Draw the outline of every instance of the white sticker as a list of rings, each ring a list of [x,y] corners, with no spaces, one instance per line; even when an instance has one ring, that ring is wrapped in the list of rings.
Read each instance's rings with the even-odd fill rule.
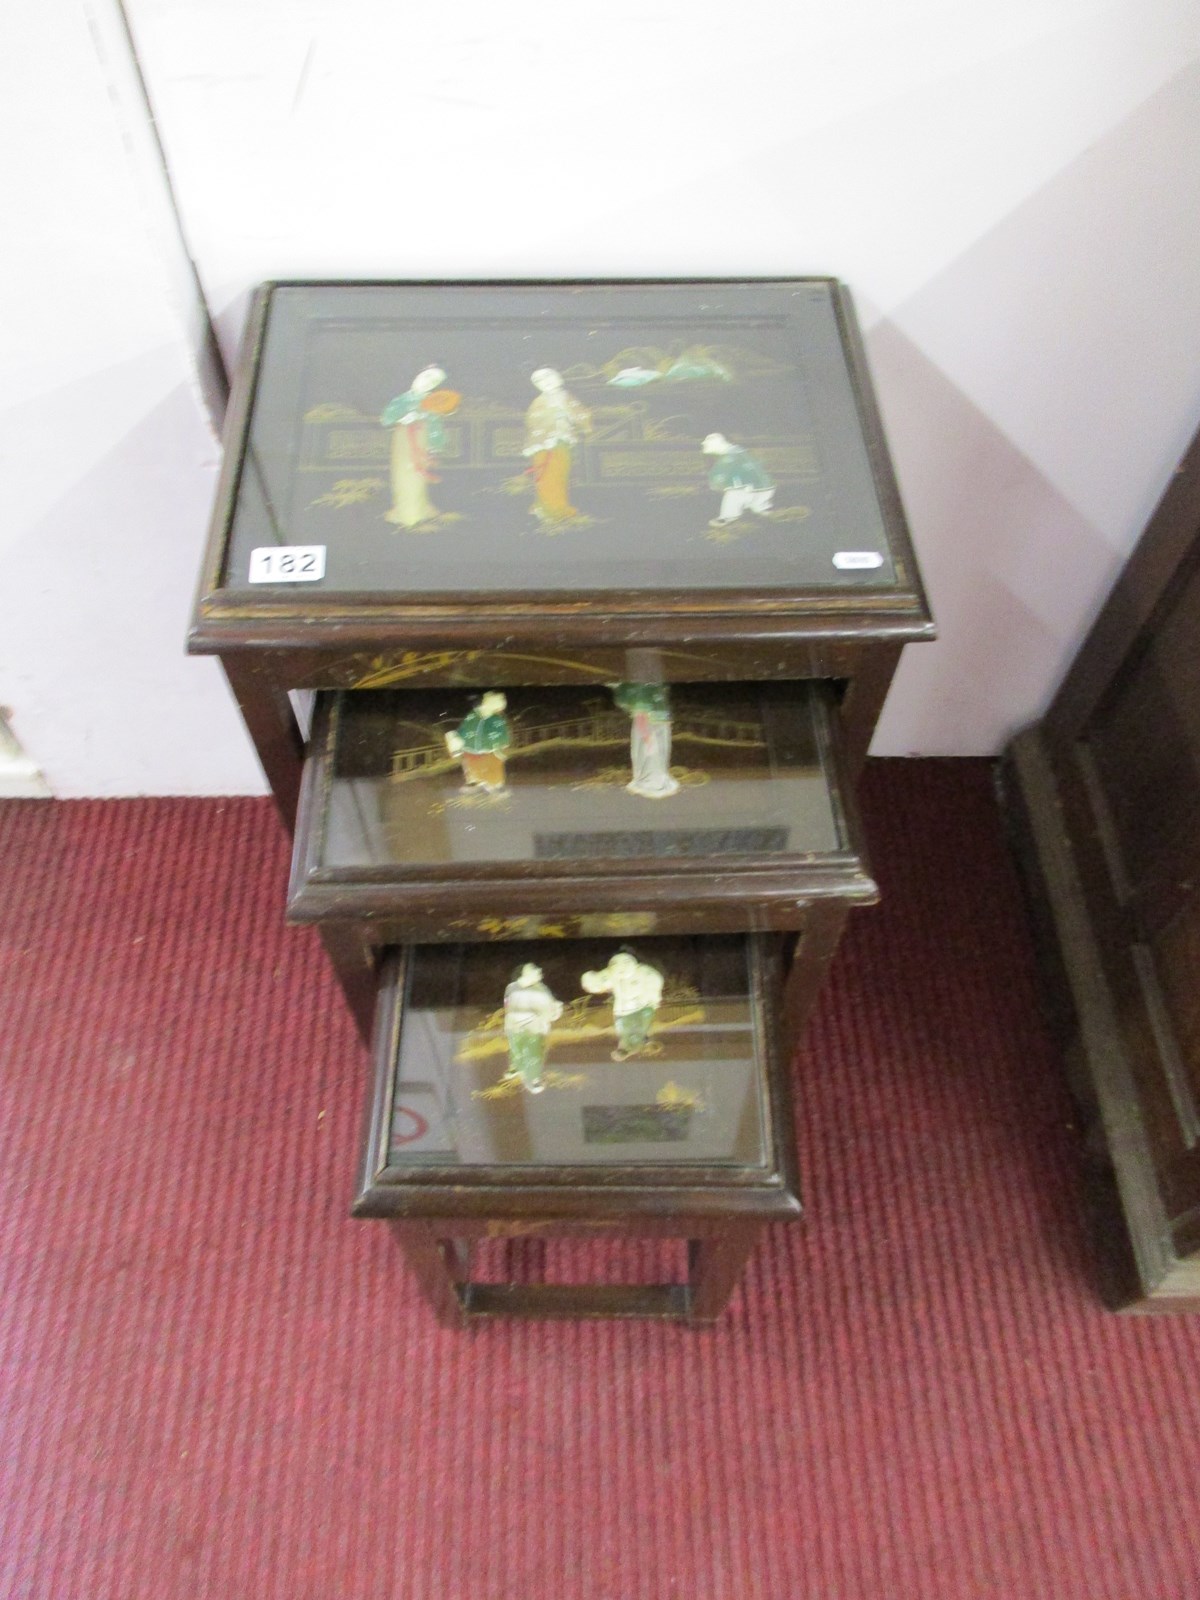
[[[841,570],[852,570],[873,569],[882,566],[884,558],[882,554],[872,551],[842,551],[834,554],[832,558],[834,566]]]
[[[285,583],[318,581],[325,576],[326,546],[278,546],[256,548],[251,553],[248,570],[248,582],[253,583]]]

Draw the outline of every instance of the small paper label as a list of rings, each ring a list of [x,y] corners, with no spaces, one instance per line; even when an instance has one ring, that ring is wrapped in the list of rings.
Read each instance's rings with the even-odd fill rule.
[[[251,553],[248,570],[248,582],[253,583],[285,583],[318,581],[325,576],[326,546],[276,546],[256,548]]]
[[[842,551],[834,554],[832,558],[834,566],[840,570],[854,570],[873,569],[882,566],[884,558],[881,553],[872,551]]]

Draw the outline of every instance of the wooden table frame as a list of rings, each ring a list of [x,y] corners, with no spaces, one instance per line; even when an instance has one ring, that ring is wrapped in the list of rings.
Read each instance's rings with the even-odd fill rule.
[[[261,590],[227,585],[227,560],[272,295],[289,284],[265,284],[253,298],[227,418],[226,451],[189,640],[190,652],[218,656],[288,834],[295,832],[308,744],[293,702],[295,691],[416,686],[472,689],[558,683],[826,680],[835,686],[844,793],[851,796],[904,644],[934,638],[934,626],[911,545],[849,295],[830,279],[828,287],[896,581],[885,589],[844,584],[785,589],[484,593],[455,596]],[[428,1189],[403,1201],[367,1174],[356,1210],[389,1218],[411,1264],[442,1315],[454,1321],[499,1314],[666,1316],[700,1324],[718,1316],[764,1223],[800,1213],[789,1122],[777,1150],[777,1183],[737,1188],[706,1181],[691,1190],[650,1185],[645,1194],[572,1191],[591,1208],[584,1215],[561,1186],[545,1196],[527,1184],[514,1211],[511,1187],[491,1196],[473,1189],[472,1211],[452,1184],[441,1199]],[[673,1234],[691,1239],[688,1284],[587,1291],[471,1284],[466,1266],[471,1240],[503,1228],[516,1236],[578,1229]],[[780,1014],[789,1042],[797,1038],[836,946],[851,898],[799,880],[792,884],[795,934],[777,939]],[[369,1043],[380,986],[378,963],[385,943],[368,918],[323,919],[319,933],[364,1041]],[[786,1072],[776,1065],[772,1093],[786,1097]]]
[[[796,1221],[802,1215],[785,1017],[780,1002],[781,940],[768,936],[751,937],[752,998],[759,1012],[768,1104],[764,1110],[769,1158],[764,1167],[608,1164],[583,1167],[388,1167],[388,1150],[404,985],[404,955],[390,955],[381,980],[375,1038],[373,1085],[355,1215],[388,1220],[408,1264],[440,1321],[453,1327],[496,1316],[532,1318],[633,1317],[681,1321],[699,1327],[721,1317],[748,1258],[769,1221]],[[471,1245],[481,1240],[607,1236],[687,1239],[688,1282],[649,1285],[508,1283],[476,1283],[470,1279]]]
[[[828,680],[837,685],[840,744],[848,790],[857,780],[904,643],[933,638],[935,630],[914,556],[849,295],[828,279],[831,287],[859,419],[899,582],[886,590],[857,589],[621,591],[575,596],[523,593],[452,597],[233,590],[224,586],[227,553],[272,293],[284,285],[266,284],[254,295],[227,418],[227,446],[189,639],[191,653],[217,654],[289,835],[295,831],[307,747],[290,691],[399,685],[511,686],[529,682]],[[376,945],[358,925],[327,921],[320,934],[364,1039],[369,1038],[375,987]],[[555,669],[531,676],[526,654],[555,658]]]

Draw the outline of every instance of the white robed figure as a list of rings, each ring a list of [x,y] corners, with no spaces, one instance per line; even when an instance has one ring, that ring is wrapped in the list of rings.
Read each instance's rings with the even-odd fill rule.
[[[631,752],[632,780],[627,786],[628,792],[648,798],[661,799],[675,794],[681,785],[670,773],[672,726],[668,687],[662,684],[620,683],[612,686],[614,700],[631,718]]]

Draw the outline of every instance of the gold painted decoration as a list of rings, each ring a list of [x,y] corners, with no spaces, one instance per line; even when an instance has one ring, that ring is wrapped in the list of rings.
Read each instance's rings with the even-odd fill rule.
[[[454,650],[362,654],[345,657],[333,664],[332,671],[337,680],[352,688],[379,689],[417,682],[440,684],[451,682],[479,686],[484,682],[520,682],[526,673],[525,682],[599,684],[612,680],[614,665],[576,657],[515,651],[462,649]],[[723,658],[719,650],[708,652],[664,649],[655,652],[665,676],[678,680],[712,677]],[[809,514],[806,508],[790,508],[802,517]]]
[[[783,375],[793,370],[789,365],[759,351],[738,346],[679,341],[665,347],[656,345],[626,346],[598,366],[581,361],[568,368],[565,375],[570,381],[581,384],[602,382],[617,389],[636,390],[652,385],[698,384],[729,385],[741,380]]]
[[[480,650],[452,650],[429,652],[406,651],[397,656],[376,655],[362,660],[362,668],[352,680],[351,687],[358,689],[383,689],[416,679],[431,677],[437,678],[486,656],[487,652]]]
[[[556,749],[597,749],[630,742],[634,778],[626,768],[606,768],[570,784],[574,790],[622,783],[633,792],[660,798],[673,793],[684,783],[694,787],[708,781],[707,774],[687,768],[667,768],[668,783],[663,784],[657,765],[665,738],[666,756],[670,755],[672,726],[678,739],[714,747],[750,750],[764,746],[762,724],[698,706],[688,706],[674,726],[665,685],[611,685],[619,710],[613,710],[590,700],[579,715],[538,722],[514,722],[506,716],[507,696],[499,691],[487,691],[455,733],[444,733],[432,725],[424,742],[394,749],[391,760],[390,780],[400,784],[448,772],[466,753],[502,755],[501,768],[488,768],[493,786],[511,761]],[[485,767],[464,768],[464,787],[486,790]],[[470,728],[471,749],[468,753],[464,730]],[[645,713],[645,727],[637,720]]]
[[[384,488],[383,479],[375,477],[336,480],[329,490],[310,501],[310,507],[325,506],[341,509],[366,502]]]
[[[519,1074],[509,1072],[497,1082],[484,1088],[471,1091],[471,1098],[483,1101],[499,1101],[515,1097],[527,1089],[531,1092],[542,1092],[547,1090],[578,1089],[584,1087],[587,1081],[586,1074],[561,1072],[547,1067],[542,1073],[536,1089],[531,1085],[524,1083]]]
[[[534,916],[526,915],[511,917],[485,916],[476,922],[475,931],[488,938],[497,940],[520,939],[524,940],[568,938],[568,929],[564,921],[552,922],[546,921]]]
[[[655,1099],[658,1105],[668,1108],[685,1109],[700,1113],[708,1109],[707,1103],[699,1092],[682,1087],[673,1081],[670,1081],[657,1092]]]
[[[536,915],[490,915],[479,918],[457,917],[450,920],[449,927],[489,940],[504,941],[519,940],[523,941],[598,938],[628,938],[653,935],[658,922],[657,914],[647,911],[586,913],[549,920]]]

